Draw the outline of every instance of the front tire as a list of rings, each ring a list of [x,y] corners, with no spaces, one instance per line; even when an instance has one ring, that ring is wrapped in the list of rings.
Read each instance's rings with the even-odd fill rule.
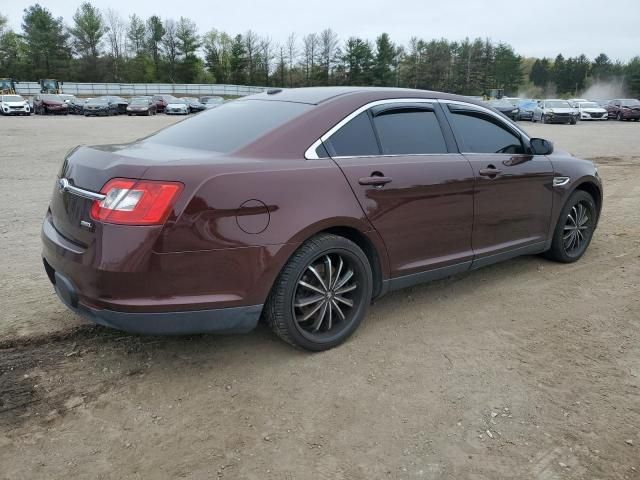
[[[359,326],[371,301],[373,281],[371,267],[365,254],[355,243],[345,238],[331,234],[320,234],[305,242],[289,260],[279,275],[268,297],[263,314],[264,318],[271,328],[280,338],[294,346],[311,351],[321,351],[330,349],[344,342]]]
[[[583,190],[576,190],[570,196],[560,214],[553,236],[551,247],[546,253],[547,258],[563,263],[571,263],[580,259],[590,244],[597,222],[597,210],[595,202],[592,196]]]

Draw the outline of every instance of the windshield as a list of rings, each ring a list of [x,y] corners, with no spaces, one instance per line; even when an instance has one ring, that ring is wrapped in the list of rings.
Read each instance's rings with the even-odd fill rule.
[[[210,109],[196,116],[165,129],[150,137],[146,141],[154,143],[226,153],[239,149],[312,108],[312,105],[290,102],[255,100],[242,100],[224,104],[214,109]]]
[[[92,99],[87,102],[87,103],[96,104],[105,104],[109,102],[109,99],[106,97],[100,97],[98,98]]]
[[[557,100],[555,101],[545,101],[545,107],[548,108],[571,108],[571,105],[566,101]]]
[[[624,106],[640,106],[640,101],[636,99],[622,99],[620,103]]]
[[[579,106],[582,108],[599,108],[599,106],[597,103],[593,102],[579,102]]]
[[[205,100],[205,103],[210,104],[219,104],[224,103],[224,99],[220,97],[216,97],[218,98],[209,98]]]
[[[149,100],[145,98],[135,98],[131,100],[130,104],[135,105],[147,105],[149,104]]]
[[[45,100],[62,101],[62,100],[58,95],[52,94],[45,94],[47,95],[42,95],[42,99]]]
[[[173,99],[168,102],[170,104],[187,104],[187,101],[183,99]]]
[[[24,100],[21,96],[17,95],[5,95],[1,97],[1,100],[4,102],[23,102]]]

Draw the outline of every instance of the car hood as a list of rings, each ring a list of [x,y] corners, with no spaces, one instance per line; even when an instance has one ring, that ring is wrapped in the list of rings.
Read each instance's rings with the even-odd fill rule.
[[[167,106],[168,107],[176,108],[177,107],[187,107],[187,105],[182,103],[168,103]]]
[[[545,107],[544,110],[547,111],[553,111],[553,113],[574,113],[577,111],[573,108],[567,108],[549,107]]]
[[[591,107],[587,108],[581,108],[581,111],[589,113],[606,113],[606,111],[604,108],[598,107]]]
[[[14,102],[12,102],[4,101],[0,103],[5,106],[15,107],[16,106],[25,106],[29,104],[26,101]]]

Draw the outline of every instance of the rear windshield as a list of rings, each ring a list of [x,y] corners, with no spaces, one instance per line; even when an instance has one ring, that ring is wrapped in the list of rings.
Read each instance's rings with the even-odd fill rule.
[[[289,102],[257,100],[241,100],[227,103],[199,114],[165,129],[150,137],[146,141],[154,143],[226,153],[236,150],[248,144],[267,133],[309,110],[313,105]]]

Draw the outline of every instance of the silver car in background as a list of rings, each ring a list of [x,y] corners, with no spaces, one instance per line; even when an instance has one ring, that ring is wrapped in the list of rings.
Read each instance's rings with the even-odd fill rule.
[[[537,107],[534,109],[532,121],[534,122],[547,123],[561,123],[575,125],[578,120],[580,115],[578,109],[573,107],[568,101],[559,99],[548,99],[539,101]]]

